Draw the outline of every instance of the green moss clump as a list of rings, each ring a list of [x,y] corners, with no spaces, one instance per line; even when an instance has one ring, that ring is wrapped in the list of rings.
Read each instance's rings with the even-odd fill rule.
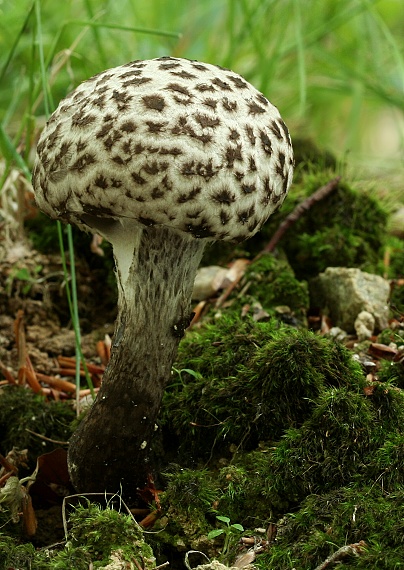
[[[181,342],[179,348],[175,366],[176,370],[190,369],[195,371],[201,376],[207,379],[214,376],[227,377],[235,375],[240,366],[247,364],[258,346],[262,346],[279,326],[275,321],[255,323],[250,319],[241,319],[233,314],[224,315],[213,322],[204,324],[201,329],[195,329],[189,332]],[[187,374],[181,374],[180,380],[175,372],[169,385],[171,388],[179,385],[183,381],[192,381],[192,377],[188,378]]]
[[[369,194],[356,190],[344,182],[340,182],[338,188],[321,201],[312,205],[297,222],[290,227],[283,237],[279,245],[285,252],[298,279],[308,279],[317,275],[329,266],[356,267],[369,271],[377,271],[382,246],[386,238],[387,214],[377,200]],[[290,213],[300,202],[329,181],[323,173],[315,175],[305,175],[285,202],[282,212],[282,218]],[[271,235],[279,224],[279,220],[273,219],[264,230]]]
[[[152,570],[155,566],[155,559],[150,546],[144,542],[142,531],[131,516],[122,514],[110,508],[102,509],[99,505],[88,502],[87,506],[77,506],[69,517],[70,529],[68,533],[68,540],[62,551],[48,549],[37,552],[31,544],[21,545],[7,537],[0,536],[0,570],[16,567],[22,570],[34,568],[38,570],[87,570],[91,564],[93,568],[102,569],[105,565],[109,564],[114,557],[129,564],[137,560],[145,570]]]
[[[247,295],[241,298],[240,303],[259,301],[263,308],[271,314],[275,314],[273,309],[277,306],[286,306],[290,308],[293,316],[300,322],[305,323],[306,313],[309,307],[309,296],[307,283],[304,281],[299,281],[295,278],[294,273],[289,264],[286,260],[278,259],[271,254],[264,254],[251,264],[246,272],[244,281],[247,283]]]
[[[397,362],[383,361],[380,369],[378,373],[378,377],[381,382],[388,382],[399,388],[404,389],[404,362]]]
[[[404,433],[390,433],[381,447],[376,451],[373,462],[369,465],[369,478],[373,478],[386,492],[394,492],[402,486],[404,489],[404,473],[403,469],[404,459]]]
[[[273,474],[267,490],[268,500],[275,500],[274,505],[298,502],[308,495],[322,491],[326,492],[347,484],[363,471],[365,458],[378,447],[372,439],[373,427],[376,421],[376,414],[370,402],[362,395],[346,388],[347,387],[329,389],[320,394],[311,417],[298,429],[289,430],[268,459],[267,472]]]
[[[28,449],[30,462],[35,464],[37,456],[53,450],[57,445],[39,438],[27,430],[42,434],[51,439],[61,441],[67,441],[72,434],[71,423],[75,418],[74,409],[64,402],[47,401],[42,396],[36,395],[29,389],[12,386],[7,386],[0,390],[0,446],[5,454],[14,447],[21,449]]]
[[[135,557],[138,561],[143,560],[146,569],[154,568],[155,562],[152,550],[144,541],[142,531],[131,516],[123,514],[109,508],[103,509],[97,504],[88,503],[87,507],[79,506],[70,515],[71,528],[69,532],[69,540],[73,548],[84,546],[94,560],[100,561],[100,565],[107,563],[112,553],[121,551],[123,560],[130,561]]]
[[[396,318],[398,319],[404,316],[404,286],[399,286],[395,285],[393,287],[389,303],[391,311]],[[403,262],[404,265],[404,259]]]
[[[386,241],[386,249],[389,255],[389,262],[387,266],[383,263],[380,268],[381,272],[387,272],[388,278],[393,279],[397,279],[404,278],[404,240],[401,238],[389,235]],[[402,292],[403,287],[397,287],[397,293],[400,288]]]
[[[161,501],[163,505],[167,503],[171,505],[175,505],[175,509],[184,513],[199,511],[204,515],[212,510],[212,506],[218,495],[218,490],[209,472],[204,469],[196,470],[188,469],[184,469],[174,466],[170,472],[166,472],[164,476],[167,481],[167,485]]]
[[[210,556],[215,552],[212,542],[207,539],[207,534],[212,528],[212,522],[214,518],[214,505],[218,495],[218,486],[212,473],[204,469],[182,469],[177,466],[172,466],[170,471],[163,474],[166,481],[165,490],[161,493],[160,498],[161,507],[164,514],[163,518],[159,520],[154,528],[158,532],[150,536],[149,540],[156,552],[162,554],[172,562],[178,557],[178,553],[182,553],[188,550],[195,550],[204,552]],[[182,555],[181,567],[183,563],[183,553]]]
[[[378,422],[378,426],[380,433],[380,438],[383,442],[386,433],[391,432],[395,432],[397,428],[401,429],[404,424],[404,392],[389,382],[379,382],[372,386],[373,390],[372,394],[369,398],[377,414]]]
[[[397,429],[404,424],[404,394],[391,386],[381,384],[376,386],[372,396],[368,397],[350,387],[346,386],[324,389],[316,399],[309,417],[299,428],[289,429],[274,448],[265,454],[259,451],[252,452],[250,462],[260,466],[261,478],[267,482],[264,494],[273,511],[280,513],[292,508],[310,494],[331,491],[359,480],[370,485],[376,480],[380,486],[385,481],[391,491],[399,489],[403,479],[398,468],[404,456],[402,435],[396,435]],[[392,468],[387,470],[389,453]]]
[[[170,435],[166,441],[172,440],[172,433],[181,434],[181,451],[197,447],[199,455],[210,454],[216,444],[224,454],[223,447],[233,443],[245,449],[251,449],[262,440],[277,440],[287,428],[299,426],[306,420],[313,407],[313,402],[327,386],[349,385],[355,387],[360,386],[364,381],[362,370],[352,359],[350,353],[341,345],[310,332],[277,324],[274,320],[266,323],[241,322],[236,328],[236,321],[218,320],[215,327],[211,326],[204,331],[189,334],[185,344],[180,351],[176,369],[183,369],[180,382],[175,376],[167,389],[164,397],[161,421]],[[188,373],[186,369],[192,369],[193,373]],[[212,342],[213,337],[219,341]]]
[[[297,137],[293,139],[293,146],[296,169],[295,180],[301,176],[301,172],[323,171],[328,169],[335,170],[337,166],[337,161],[334,155],[329,151],[321,149],[310,139]]]
[[[17,568],[20,570],[31,570],[32,566],[32,561],[36,554],[35,547],[30,543],[24,544],[20,544],[12,538],[1,533],[0,534],[0,570],[8,570],[11,568]],[[45,569],[45,566],[41,565],[34,567],[40,570]]]
[[[364,541],[365,545],[360,555],[344,559],[343,569],[389,570],[402,567],[404,558],[404,544],[402,540],[404,525],[402,514],[404,507],[404,490],[388,495],[382,493],[379,487],[362,486],[346,487],[320,495],[310,495],[302,502],[298,511],[285,517],[279,526],[276,543],[270,547],[268,553],[257,557],[256,566],[263,570],[270,568],[277,570],[292,568],[299,570],[314,568],[342,546]]]

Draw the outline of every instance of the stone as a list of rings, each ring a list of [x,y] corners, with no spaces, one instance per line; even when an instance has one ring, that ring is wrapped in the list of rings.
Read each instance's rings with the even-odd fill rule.
[[[363,311],[370,313],[374,319],[374,329],[380,331],[388,326],[390,285],[388,281],[380,276],[364,272],[357,268],[329,267],[310,283],[311,303],[330,316],[333,326],[339,327],[349,333],[355,333],[355,322],[359,314]]]
[[[367,311],[361,311],[355,320],[354,326],[359,342],[366,340],[372,337],[373,333],[374,333],[375,321],[374,315]]]

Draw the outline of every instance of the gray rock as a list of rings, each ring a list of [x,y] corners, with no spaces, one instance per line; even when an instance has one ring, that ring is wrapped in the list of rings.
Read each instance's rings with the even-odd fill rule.
[[[355,322],[358,316],[362,311],[366,311],[374,317],[375,325],[375,330],[381,330],[387,327],[389,310],[388,303],[390,288],[389,282],[380,276],[364,272],[356,268],[330,267],[310,283],[310,292],[313,305],[317,306],[330,316],[333,325],[339,327],[349,333],[355,333]]]
[[[359,342],[369,339],[373,335],[375,324],[375,319],[372,313],[365,311],[361,311],[355,320],[354,326]]]

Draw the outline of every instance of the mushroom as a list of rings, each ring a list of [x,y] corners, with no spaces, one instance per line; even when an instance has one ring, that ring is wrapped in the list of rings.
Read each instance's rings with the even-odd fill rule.
[[[216,240],[241,241],[253,236],[283,201],[292,181],[293,155],[289,132],[276,107],[242,77],[231,71],[214,65],[172,57],[132,62],[103,72],[84,82],[62,101],[49,120],[39,140],[33,180],[37,204],[48,215],[102,236],[113,245],[118,289],[118,312],[111,357],[96,401],[70,440],[68,462],[72,483],[78,491],[118,491],[121,487],[129,495],[145,483],[150,466],[151,443],[164,389],[181,338],[191,319],[190,302],[195,275],[206,243]]]

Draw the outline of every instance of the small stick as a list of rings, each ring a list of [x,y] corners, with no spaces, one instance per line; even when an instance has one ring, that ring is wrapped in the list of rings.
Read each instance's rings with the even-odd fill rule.
[[[17,385],[17,381],[15,379],[13,375],[4,365],[0,364],[0,370],[3,375],[6,378],[5,383],[11,384],[13,385]]]
[[[325,570],[331,566],[344,559],[350,556],[359,556],[363,551],[366,544],[364,541],[360,541],[360,542],[344,546],[340,548],[325,560],[325,561],[315,568],[315,570]]]
[[[322,200],[338,187],[341,177],[338,176],[317,190],[305,200],[296,206],[296,207],[285,219],[281,224],[264,249],[262,253],[269,253],[273,251],[280,240],[288,229],[308,210],[313,207],[314,204]]]
[[[76,385],[74,383],[58,378],[39,373],[36,374],[38,380],[47,384],[50,386],[66,392],[74,393],[76,389]]]
[[[0,453],[0,465],[7,471],[13,473],[11,474],[16,474],[18,473],[18,469],[12,464],[9,461],[9,460]]]
[[[84,397],[91,394],[92,392],[92,390],[88,389],[83,389],[79,391],[80,398]],[[96,393],[99,391],[99,387],[95,387],[93,391]]]
[[[62,441],[56,440],[49,438],[27,428],[26,427],[26,431],[45,441],[59,445],[67,445],[70,444],[66,441]]]
[[[19,370],[18,376],[20,381],[20,384],[27,382],[35,394],[39,394],[42,393],[42,388],[37,379],[34,371],[28,366],[21,366]],[[24,377],[24,382],[22,380]]]

